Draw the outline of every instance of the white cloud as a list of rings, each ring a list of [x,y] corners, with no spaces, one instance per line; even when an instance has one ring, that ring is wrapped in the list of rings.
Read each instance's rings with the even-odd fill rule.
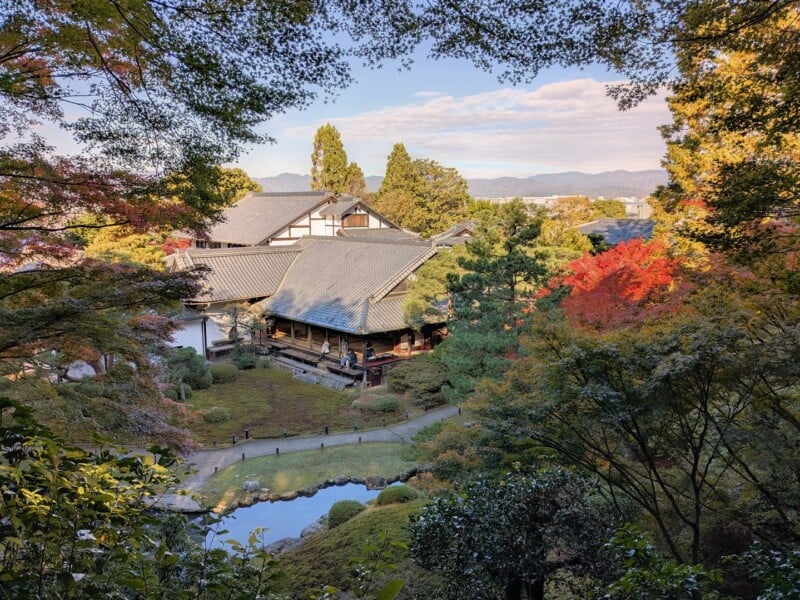
[[[449,166],[457,166],[465,176],[486,176],[574,170],[593,172],[616,169],[635,170],[657,168],[665,147],[655,127],[671,120],[663,97],[650,98],[631,111],[621,112],[606,94],[606,84],[590,79],[578,79],[545,85],[537,89],[503,88],[489,92],[459,97],[424,91],[415,95],[421,100],[408,104],[391,106],[331,120],[341,133],[349,156],[360,163],[367,173],[383,173],[386,156],[394,143],[403,141],[412,156],[431,158]],[[321,122],[287,129],[285,135],[310,141]]]

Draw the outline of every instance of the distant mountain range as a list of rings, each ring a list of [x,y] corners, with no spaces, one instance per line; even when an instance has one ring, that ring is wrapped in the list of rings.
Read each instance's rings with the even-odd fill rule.
[[[591,197],[645,197],[651,194],[658,186],[667,183],[667,173],[662,170],[632,171],[617,170],[595,174],[572,172],[536,175],[525,178],[505,177],[490,179],[468,179],[470,194],[474,197],[500,197],[568,195],[579,194]],[[288,173],[284,173],[277,176],[254,179],[268,192],[280,192],[303,191],[310,189],[311,176]],[[368,191],[376,192],[379,188],[383,178],[379,176],[368,176],[366,180]]]

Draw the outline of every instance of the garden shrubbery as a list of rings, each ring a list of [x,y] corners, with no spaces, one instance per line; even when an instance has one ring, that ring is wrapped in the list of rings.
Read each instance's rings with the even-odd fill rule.
[[[203,415],[203,420],[208,423],[221,423],[229,420],[231,415],[229,410],[223,407],[219,407],[215,406],[210,409],[205,413]]]
[[[232,354],[232,362],[239,370],[251,369],[255,368],[259,359],[256,355],[252,346],[238,345],[234,350]]]
[[[207,389],[211,387],[213,380],[207,361],[192,348],[171,349],[165,356],[165,376],[167,381],[176,382],[182,381],[195,389]]]
[[[431,354],[421,354],[394,367],[388,375],[388,387],[393,393],[406,394],[415,405],[428,408],[444,404],[446,399],[442,392],[442,388],[448,381],[445,369]]]
[[[398,402],[396,398],[388,396],[379,396],[370,401],[356,400],[352,403],[352,407],[358,410],[371,413],[388,413],[396,411],[398,408]]]
[[[181,401],[181,386],[177,384],[177,386],[169,388],[165,390],[164,395],[168,398],[175,401]],[[183,387],[185,400],[189,400],[192,396],[193,389],[189,384],[184,383]]]
[[[365,505],[355,500],[342,500],[333,504],[328,514],[328,527],[332,529],[349,520],[366,509]]]
[[[222,363],[218,364],[214,364],[210,365],[210,370],[214,384],[222,384],[234,381],[238,376],[238,368],[234,365]]]
[[[392,504],[398,504],[408,502],[418,498],[418,492],[412,488],[406,485],[393,485],[382,490],[375,501],[376,505],[381,506]]]

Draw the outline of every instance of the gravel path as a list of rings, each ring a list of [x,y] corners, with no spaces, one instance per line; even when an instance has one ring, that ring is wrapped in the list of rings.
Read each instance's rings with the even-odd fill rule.
[[[369,442],[409,442],[414,434],[428,425],[450,418],[458,414],[458,407],[448,406],[429,411],[415,418],[388,427],[343,433],[305,437],[272,438],[264,439],[250,439],[225,448],[201,450],[187,458],[185,464],[193,473],[181,483],[181,489],[191,493],[197,492],[214,472],[216,468],[220,470],[240,461],[243,453],[249,458],[276,454],[276,448],[282,453],[318,449],[322,443],[327,447]]]

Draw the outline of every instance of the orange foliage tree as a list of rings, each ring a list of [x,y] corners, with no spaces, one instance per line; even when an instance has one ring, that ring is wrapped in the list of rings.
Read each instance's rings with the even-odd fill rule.
[[[548,293],[562,286],[568,286],[570,290],[562,303],[565,312],[572,320],[594,329],[601,330],[623,326],[673,310],[679,300],[691,286],[681,277],[681,259],[668,256],[666,246],[660,241],[646,243],[639,238],[618,245],[611,249],[595,256],[588,254],[568,264],[564,274],[551,280]]]

